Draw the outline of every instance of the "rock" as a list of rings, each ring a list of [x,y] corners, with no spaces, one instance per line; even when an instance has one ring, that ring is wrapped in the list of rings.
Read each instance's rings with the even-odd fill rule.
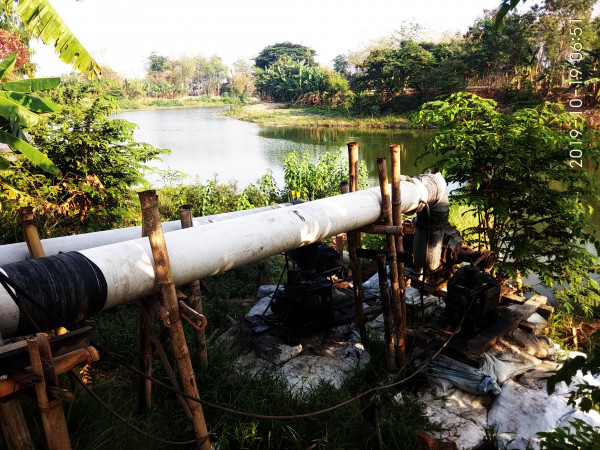
[[[276,291],[277,287],[276,285],[260,285],[258,289],[256,297],[257,298],[261,299],[265,297],[270,296]],[[280,285],[280,289],[282,288]]]
[[[260,299],[249,311],[246,315],[246,317],[250,317],[256,315],[267,315],[272,313],[270,306],[271,298],[272,297],[266,296]]]

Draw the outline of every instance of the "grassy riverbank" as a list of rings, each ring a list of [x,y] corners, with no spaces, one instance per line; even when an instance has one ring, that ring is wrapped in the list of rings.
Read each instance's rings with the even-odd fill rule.
[[[181,97],[172,99],[154,98],[146,98],[135,100],[124,98],[118,99],[120,111],[142,110],[169,108],[187,108],[208,107],[230,105],[240,100],[229,97],[191,96]]]
[[[380,117],[357,117],[352,115],[348,109],[342,108],[316,107],[303,107],[287,105],[282,103],[272,103],[263,102],[256,104],[239,106],[234,104],[225,114],[235,119],[253,122],[266,126],[293,126],[304,127],[312,126],[325,127],[356,128],[403,129],[411,127],[406,117],[391,115]]]

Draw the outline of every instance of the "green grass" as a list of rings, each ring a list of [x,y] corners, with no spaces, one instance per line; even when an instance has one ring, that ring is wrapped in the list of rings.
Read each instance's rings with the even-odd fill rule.
[[[157,109],[162,108],[180,108],[203,107],[208,107],[225,105],[229,105],[236,102],[236,99],[228,97],[218,97],[196,96],[194,97],[181,97],[173,99],[160,99],[146,98],[137,100],[125,99],[119,99],[119,105],[121,110]]]
[[[287,106],[279,108],[259,109],[252,107],[237,107],[225,113],[229,116],[238,119],[258,123],[265,126],[310,126],[329,127],[395,129],[412,128],[404,116],[393,115],[369,118],[353,116],[346,108],[311,107]]]
[[[283,379],[267,374],[256,380],[241,372],[236,363],[236,357],[221,340],[215,339],[209,345],[209,368],[195,371],[202,399],[239,410],[266,415],[286,415],[307,413],[330,407],[356,395],[365,387],[386,384],[391,377],[385,365],[385,349],[380,342],[367,342],[372,357],[370,363],[354,373],[340,389],[322,385],[301,399],[296,398],[284,388]],[[306,449],[313,445],[321,449],[341,449],[374,448],[374,436],[361,420],[359,401],[322,415],[306,418],[280,421],[250,418],[225,413],[210,407],[203,408],[208,429],[215,432],[212,443],[218,442],[220,449]],[[91,389],[129,422],[150,434],[171,441],[186,441],[194,438],[192,429],[173,394],[158,387],[154,388],[152,409],[142,413],[137,412],[137,377],[111,357],[103,353],[100,360],[90,367]],[[119,448],[142,448],[150,450],[172,448],[193,448],[193,446],[172,446],[139,434],[114,417],[96,402],[89,394],[78,387],[76,401],[64,407],[74,450],[113,450]],[[209,320],[208,335],[217,329],[219,335],[232,325],[229,317],[239,320],[247,311],[249,303],[238,300],[254,298],[257,287],[257,263],[207,279],[206,283],[212,290],[212,296],[203,298],[204,309]],[[382,438],[388,448],[417,449],[413,435],[416,429],[426,428],[427,424],[419,406],[410,400],[410,391],[403,391],[404,404],[398,404],[393,398],[398,389],[379,391],[382,403],[379,413]],[[136,362],[138,316],[135,304],[128,304],[97,314],[87,322],[94,327],[93,339],[102,347],[119,354],[132,364]],[[23,400],[24,408],[37,448],[44,448],[44,435],[38,411],[31,400]],[[265,262],[275,284],[284,260],[274,263],[271,259]],[[161,380],[169,382],[158,357],[154,357],[153,375]],[[196,359],[191,326],[184,322],[193,365]],[[61,377],[61,386],[69,387],[66,377]],[[170,348],[166,344],[167,351],[174,366]]]

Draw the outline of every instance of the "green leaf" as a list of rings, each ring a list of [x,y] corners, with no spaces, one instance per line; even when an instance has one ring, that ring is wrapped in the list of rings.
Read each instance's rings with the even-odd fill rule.
[[[35,164],[43,170],[54,175],[58,174],[59,170],[47,156],[36,149],[28,143],[14,136],[3,131],[0,131],[0,141],[8,145],[13,151],[22,153],[26,157],[33,163]]]
[[[10,166],[10,161],[4,157],[2,156],[0,156],[0,170],[7,170]]]
[[[0,91],[0,96],[8,99],[32,111],[39,113],[46,113],[59,112],[63,109],[61,106],[51,101],[42,99],[37,97],[15,92]]]
[[[22,127],[30,127],[38,123],[39,119],[38,115],[7,98],[3,96],[0,96],[0,115],[8,120],[16,123]]]
[[[35,91],[51,89],[59,85],[60,83],[60,78],[56,77],[50,78],[39,78],[19,80],[5,83],[2,85],[2,89],[21,93],[30,93]]]
[[[100,67],[69,29],[63,20],[52,6],[47,0],[20,0],[17,7],[17,11],[23,21],[29,28],[35,37],[42,39],[46,45],[53,46],[61,61],[72,66],[83,73],[88,73],[89,79],[100,76],[101,72]]]
[[[1,62],[0,63],[0,81],[2,80],[5,75],[10,73],[14,67],[14,66],[16,62],[16,57],[17,53],[13,52]]]

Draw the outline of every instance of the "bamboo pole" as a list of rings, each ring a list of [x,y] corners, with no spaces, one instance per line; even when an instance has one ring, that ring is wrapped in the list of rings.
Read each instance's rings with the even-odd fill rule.
[[[25,419],[20,403],[17,397],[6,400],[1,399],[4,395],[0,392],[0,425],[8,450],[35,450]],[[0,334],[0,346],[5,344]],[[8,389],[5,395],[15,392]]]
[[[388,251],[388,262],[392,287],[392,309],[394,321],[395,336],[394,345],[396,365],[400,365],[404,359],[404,347],[399,346],[399,341],[401,337],[401,324],[399,320],[401,312],[400,301],[400,291],[398,271],[396,246],[395,237],[391,235],[386,236]],[[384,225],[393,225],[392,210],[388,183],[386,159],[380,156],[377,160],[378,171],[382,201],[383,213]]]
[[[357,232],[353,231],[347,231],[347,236],[348,250],[352,275],[354,297],[355,299],[355,324],[360,332],[361,338],[364,342],[366,338],[366,329],[363,305],[363,301],[362,278],[360,268],[360,262],[357,253]],[[342,193],[347,193],[349,188],[349,183],[342,183],[341,187]]]
[[[44,257],[45,253],[42,246],[36,226],[36,219],[33,211],[33,207],[22,207],[19,211],[19,223],[31,257],[36,258]]]
[[[208,367],[208,361],[205,329],[199,330],[195,329],[194,332],[196,342],[197,356],[200,368],[204,368]],[[190,295],[188,301],[191,308],[195,309],[198,313],[202,314],[203,310],[201,296],[201,280],[195,280],[190,283]],[[180,219],[182,229],[192,227],[193,225],[193,220],[192,205],[184,205],[179,208]]]
[[[377,267],[381,300],[384,323],[384,340],[386,347],[386,355],[388,367],[392,370],[396,369],[393,326],[393,318],[391,310],[390,297],[386,267],[386,256],[383,252],[377,255]]]
[[[52,386],[56,377],[54,369],[50,372],[44,370],[44,366],[42,362],[42,357],[46,365],[53,363],[52,357],[49,353],[49,348],[48,335],[44,333],[38,333],[35,339],[30,337],[27,341],[32,371],[41,378],[41,381],[35,384],[35,388],[38,405],[40,410],[48,447],[51,450],[68,450],[72,448],[70,442],[62,405],[62,400],[59,398],[52,400],[49,399],[47,393],[47,383]]]
[[[99,360],[99,355],[96,349],[92,345],[84,348],[78,349],[64,355],[61,355],[53,358],[54,372],[58,374],[64,373],[77,366],[94,362]],[[23,384],[24,375],[32,370],[31,366],[25,368],[24,372],[20,372],[14,376],[10,376],[5,380],[0,380],[0,398],[12,394],[25,387]]]
[[[348,149],[349,161],[349,192],[359,192],[359,164],[358,153],[360,144],[356,142],[349,142],[347,145]],[[356,242],[357,248],[361,248],[361,235],[358,231],[356,234]]]
[[[360,144],[356,142],[349,142],[347,145],[348,149],[349,159],[349,184],[350,192],[355,192],[359,190],[358,175],[358,169],[359,165],[358,156],[358,152]]]
[[[183,388],[186,394],[198,398],[199,394],[179,313],[179,306],[163,232],[158,213],[158,198],[154,190],[139,192],[144,228],[148,236],[155,265],[155,272],[163,303],[169,314],[171,325],[169,332],[173,349],[182,381]],[[188,404],[192,413],[192,422],[197,442],[204,442],[200,447],[203,450],[211,450],[210,440],[205,438],[208,436],[202,405],[197,402],[188,400]]]
[[[0,423],[5,441],[9,450],[33,450],[34,446],[26,422],[18,397],[0,401]],[[31,257],[34,258],[44,256],[44,254],[37,231],[35,217],[32,207],[24,207],[19,209],[19,223]],[[0,335],[0,346],[3,345],[3,340]]]
[[[401,204],[401,167],[400,154],[403,149],[401,145],[390,145],[391,174],[392,196],[392,218],[393,225],[398,226],[401,232],[400,235],[395,236],[396,250],[399,254],[403,252],[403,237]],[[398,345],[401,350],[401,355],[405,356],[406,338],[406,284],[404,272],[404,263],[400,260],[396,261],[397,266],[400,295],[400,310],[397,312],[401,315],[398,319],[400,324],[397,330]]]
[[[140,319],[147,331],[149,340],[151,344],[159,355],[165,369],[172,385],[175,389],[179,390],[180,388],[176,378],[176,376],[167,357],[161,342],[154,332],[152,325],[153,316],[151,313],[149,308],[144,304],[142,300],[138,300],[138,305],[140,313]],[[192,414],[187,402],[183,396],[177,394],[177,397],[181,404],[187,419],[192,420]]]
[[[151,335],[152,331],[152,324],[154,316],[154,310],[147,304],[151,300],[151,296],[137,302],[139,311],[138,324],[138,369],[146,375],[138,377],[138,411],[142,412],[151,408],[152,402],[152,382],[150,378],[152,375],[152,364],[153,352]],[[141,232],[142,237],[147,237],[146,229],[142,223]],[[147,315],[148,321],[144,320]]]

